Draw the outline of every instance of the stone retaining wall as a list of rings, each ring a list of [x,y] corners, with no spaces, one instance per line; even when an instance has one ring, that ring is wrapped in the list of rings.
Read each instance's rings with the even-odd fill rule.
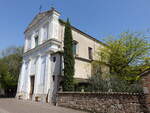
[[[88,93],[66,92],[60,92],[59,94],[58,92],[57,104],[58,106],[69,107],[71,108],[83,110],[92,112],[93,113],[149,113],[147,109],[147,108],[144,103],[145,103],[145,96],[141,94],[122,93]]]
[[[148,69],[148,70],[142,73],[141,75],[142,77],[143,89],[146,99],[145,99],[147,107],[148,107],[148,108],[150,112],[150,69]]]

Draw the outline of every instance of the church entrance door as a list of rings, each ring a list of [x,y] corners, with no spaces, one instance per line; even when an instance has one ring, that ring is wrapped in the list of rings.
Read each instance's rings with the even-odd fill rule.
[[[30,88],[30,98],[31,100],[34,92],[34,88],[35,76],[31,76],[30,79],[31,83]]]

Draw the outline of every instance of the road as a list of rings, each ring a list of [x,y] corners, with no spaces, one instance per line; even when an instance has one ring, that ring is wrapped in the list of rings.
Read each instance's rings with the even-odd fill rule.
[[[59,107],[44,103],[40,103],[28,101],[19,100],[15,99],[0,99],[0,113],[86,113],[84,112],[78,111],[66,108]]]

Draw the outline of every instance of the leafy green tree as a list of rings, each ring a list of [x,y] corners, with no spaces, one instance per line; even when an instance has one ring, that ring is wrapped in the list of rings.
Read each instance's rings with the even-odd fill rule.
[[[144,60],[143,66],[142,64],[141,66],[141,70],[144,71],[149,68],[150,68],[150,57],[146,57]]]
[[[106,44],[109,46],[106,48],[100,48],[98,54],[100,61],[110,66],[110,74],[113,75],[114,75],[127,80],[134,80],[139,78],[137,76],[141,73],[141,69],[143,69],[143,65],[146,57],[150,56],[149,52],[150,48],[150,44],[143,38],[143,35],[136,33],[131,33],[125,32],[120,35],[119,40],[118,38],[110,37],[106,40]]]
[[[15,93],[15,92],[17,88],[18,79],[20,71],[20,69],[22,61],[22,48],[20,47],[11,47],[10,49],[8,48],[4,50],[3,51],[2,55],[0,56],[2,56],[0,60],[0,83],[2,88],[4,89],[6,94],[10,91],[12,91],[9,93]]]
[[[72,35],[71,26],[68,18],[67,21],[65,25],[64,41],[64,77],[63,90],[66,91],[73,91],[74,89],[74,77],[73,79],[74,73],[74,65],[75,63],[73,53],[73,39]]]
[[[8,70],[8,66],[3,62],[4,61],[0,59],[0,80],[1,86],[2,88],[6,88],[7,86],[6,85],[5,76],[8,76],[9,74]]]

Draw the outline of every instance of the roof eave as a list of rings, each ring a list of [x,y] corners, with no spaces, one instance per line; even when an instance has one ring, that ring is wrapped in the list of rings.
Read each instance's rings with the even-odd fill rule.
[[[88,34],[82,31],[75,27],[71,25],[71,28],[74,29],[79,32],[87,36],[93,40],[107,47],[110,47],[108,45],[95,38]],[[66,22],[64,20],[60,19],[59,18],[60,23],[65,24]]]

